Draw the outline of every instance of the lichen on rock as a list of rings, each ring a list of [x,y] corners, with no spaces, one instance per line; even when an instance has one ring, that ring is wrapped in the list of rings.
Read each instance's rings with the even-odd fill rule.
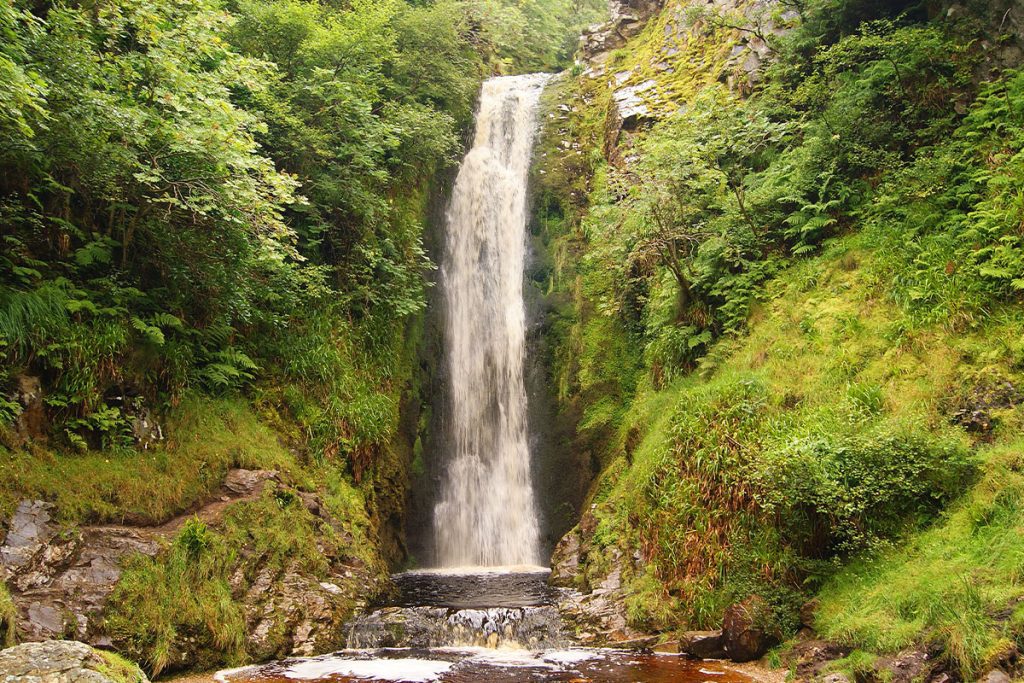
[[[18,681],[22,683],[149,683],[146,676],[139,667],[113,654],[96,650],[86,644],[75,641],[50,640],[23,644],[0,651],[0,680],[11,682]]]

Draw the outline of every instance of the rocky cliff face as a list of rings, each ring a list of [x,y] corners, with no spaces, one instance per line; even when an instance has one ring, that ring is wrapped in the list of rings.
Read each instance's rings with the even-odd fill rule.
[[[596,88],[610,91],[612,105],[607,118],[605,153],[611,162],[619,164],[627,160],[634,132],[685,108],[687,99],[701,83],[721,82],[737,93],[747,96],[761,80],[762,70],[773,56],[772,39],[787,32],[798,18],[797,11],[780,5],[776,0],[709,0],[705,3],[680,0],[618,0],[610,3],[609,22],[590,28],[581,38],[580,55],[585,68],[583,78],[597,81]]]
[[[581,41],[582,72],[577,79],[567,78],[553,84],[544,125],[537,175],[539,186],[556,181],[574,187],[581,213],[588,210],[582,198],[590,181],[585,174],[594,172],[584,157],[587,147],[600,147],[606,164],[627,178],[636,156],[636,144],[654,123],[686,110],[689,97],[706,85],[721,83],[742,96],[750,93],[773,56],[772,38],[789,30],[797,15],[772,0],[638,1],[611,2],[611,19],[605,24],[589,29]],[[645,573],[645,563],[639,552],[627,552],[615,547],[602,547],[593,541],[599,524],[594,512],[586,512],[577,527],[563,537],[552,556],[552,583],[577,591],[558,605],[565,620],[581,643],[592,645],[632,646],[653,644],[658,638],[644,630],[649,627],[630,613],[636,583]],[[690,634],[681,647],[698,655],[750,659],[752,653],[762,653],[771,635],[755,633],[738,622],[729,633]],[[616,440],[615,434],[605,434],[599,441]]]
[[[580,54],[584,60],[593,63],[605,61],[611,51],[624,46],[627,41],[640,33],[648,20],[664,6],[666,0],[609,0],[609,19],[604,23],[590,27],[582,34],[580,42]]]

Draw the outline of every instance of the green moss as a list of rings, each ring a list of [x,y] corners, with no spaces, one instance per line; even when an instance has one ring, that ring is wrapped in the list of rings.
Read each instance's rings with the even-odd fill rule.
[[[658,117],[673,114],[681,103],[685,105],[701,88],[724,78],[732,49],[740,42],[744,32],[727,24],[714,10],[702,11],[687,0],[673,0],[648,23],[642,33],[626,47],[614,53],[608,68],[608,74],[628,74],[615,87],[620,88],[653,80],[656,85],[642,94],[647,104]],[[741,3],[733,14],[740,17],[753,3]],[[739,26],[744,20],[732,18],[731,22]]]
[[[99,673],[103,674],[114,681],[114,683],[140,683],[147,680],[145,675],[139,667],[115,653],[107,651],[97,651],[105,663],[98,668]]]
[[[15,645],[17,636],[16,629],[17,611],[4,582],[0,581],[0,648],[9,647]]]
[[[227,470],[232,467],[276,469],[286,476],[303,477],[293,456],[280,443],[277,434],[259,422],[243,400],[205,399],[192,397],[184,401],[171,415],[166,426],[167,443],[148,451],[121,449],[70,455],[35,446],[28,451],[0,449],[0,516],[9,516],[18,502],[26,498],[39,498],[55,502],[60,520],[70,523],[131,521],[141,523],[159,523],[194,506],[220,488]]]

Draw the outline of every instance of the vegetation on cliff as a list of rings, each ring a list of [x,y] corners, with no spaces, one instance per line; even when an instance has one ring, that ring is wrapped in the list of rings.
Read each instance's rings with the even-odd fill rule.
[[[623,570],[628,620],[638,630],[673,631],[717,626],[726,606],[757,594],[773,605],[778,635],[796,632],[801,603],[820,592],[822,608],[814,626],[826,636],[879,653],[939,643],[958,673],[969,677],[1005,660],[1022,633],[1009,614],[1019,598],[1012,539],[1016,516],[998,514],[1015,497],[1011,455],[1020,419],[1020,296],[1021,72],[994,68],[998,30],[984,22],[992,7],[959,8],[937,16],[914,4],[821,1],[764,8],[735,2],[697,11],[685,2],[669,2],[637,40],[558,86],[537,168],[539,229],[553,256],[547,283],[553,309],[553,377],[565,412],[580,415],[576,447],[588,449],[602,472],[592,491],[577,585],[595,586],[614,569]],[[996,546],[1009,553],[1003,570],[983,559]],[[764,71],[746,68],[759,54],[768,54]],[[935,570],[914,569],[914,561],[939,563]]]
[[[805,626],[856,651],[834,667],[871,678],[877,658],[912,646],[943,653],[942,665],[965,679],[1011,662],[1024,643],[1020,565],[1024,251],[1024,87],[1011,5],[817,0],[771,3],[668,0],[638,37],[563,76],[550,90],[536,172],[537,232],[550,258],[529,274],[547,293],[551,386],[596,476],[584,517],[576,584],[585,590],[621,573],[625,616],[636,630],[668,633],[718,625],[726,608],[755,594],[769,607],[764,629],[781,638]],[[0,518],[26,498],[53,501],[59,523],[158,524],[210,500],[232,467],[275,471],[276,485],[229,508],[215,526],[191,520],[156,555],[131,558],[101,617],[114,642],[153,671],[288,655],[279,621],[254,634],[244,600],[268,586],[332,585],[330,604],[295,609],[352,611],[358,600],[327,580],[341,575],[366,592],[403,552],[397,533],[419,421],[419,348],[430,269],[423,236],[435,179],[456,157],[484,75],[566,66],[577,30],[601,14],[598,0],[92,1],[50,3],[6,0],[0,14]],[[13,642],[18,590],[0,585],[0,645]],[[800,607],[817,596],[814,620]]]
[[[325,562],[359,565],[379,574],[402,559],[400,519],[405,498],[418,406],[418,349],[430,270],[423,243],[435,176],[456,159],[481,80],[491,74],[557,68],[570,57],[580,27],[603,14],[601,2],[480,0],[307,2],[117,0],[50,3],[17,0],[0,3],[0,467],[0,518],[7,520],[20,499],[55,501],[59,522],[157,524],[198,506],[218,491],[229,467],[276,470],[279,496],[242,504],[195,549],[184,534],[154,560],[142,558],[127,570],[106,617],[119,642],[153,670],[182,665],[178,644],[200,642],[206,666],[276,653],[252,650],[242,639],[241,603],[255,576],[227,585],[239,556],[270,572],[287,556],[290,568],[321,578]],[[337,529],[313,517],[293,496],[317,491]],[[374,584],[363,570],[350,580],[369,592]]]

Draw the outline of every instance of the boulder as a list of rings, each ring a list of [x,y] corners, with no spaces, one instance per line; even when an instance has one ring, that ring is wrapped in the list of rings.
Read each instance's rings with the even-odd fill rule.
[[[50,640],[44,642],[28,643],[0,651],[0,680],[27,683],[148,683],[148,679],[138,667],[112,655],[95,650],[84,643],[73,641]]]
[[[247,496],[260,492],[266,481],[275,480],[279,477],[276,471],[268,470],[231,469],[227,474],[224,483],[224,488],[230,493],[241,496]]]
[[[744,601],[727,608],[723,617],[723,631],[726,652],[729,658],[736,662],[747,662],[760,658],[772,647],[780,643],[780,635],[774,624],[773,609],[759,596],[752,596]]]
[[[980,683],[1011,683],[1011,677],[1003,671],[999,669],[993,669],[980,679]]]
[[[812,630],[815,625],[815,618],[820,602],[817,598],[814,598],[802,604],[799,611],[799,614],[801,625]]]
[[[722,630],[714,631],[685,631],[680,638],[679,647],[680,651],[701,659],[723,659],[728,656],[725,647],[725,640]]]

